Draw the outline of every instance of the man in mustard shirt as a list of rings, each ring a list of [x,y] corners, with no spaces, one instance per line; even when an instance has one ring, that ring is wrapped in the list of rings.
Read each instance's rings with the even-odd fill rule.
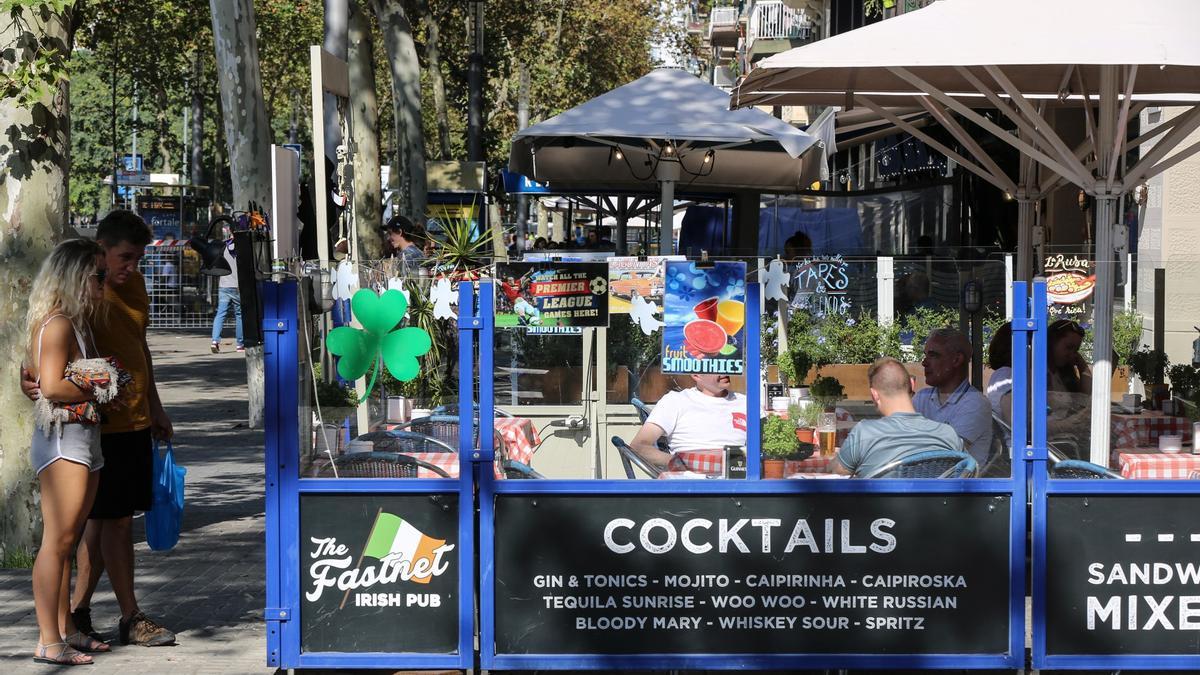
[[[118,627],[121,644],[160,646],[175,644],[175,634],[151,620],[139,608],[134,590],[134,561],[131,520],[136,511],[147,511],[152,507],[153,439],[169,440],[174,430],[162,405],[155,384],[151,357],[146,338],[150,302],[138,265],[153,234],[141,217],[126,210],[113,210],[98,225],[97,238],[105,252],[107,267],[104,310],[93,320],[92,333],[100,355],[115,357],[133,377],[120,398],[121,405],[106,408],[100,444],[106,462],[100,472],[97,494],[76,555],[77,577],[72,600],[72,615],[79,630],[101,640],[92,626],[89,604],[101,574],[106,571],[122,612]],[[34,382],[22,381],[26,393],[37,390]]]

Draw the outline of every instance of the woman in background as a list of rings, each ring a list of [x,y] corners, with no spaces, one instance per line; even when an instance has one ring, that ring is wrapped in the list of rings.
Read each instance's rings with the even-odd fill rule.
[[[102,302],[106,272],[102,248],[93,240],[77,239],[61,242],[43,263],[32,287],[27,318],[28,334],[27,369],[40,387],[39,399],[35,405],[37,424],[31,443],[31,460],[40,484],[43,535],[32,573],[39,639],[33,660],[58,665],[83,665],[92,663],[92,658],[83,652],[107,652],[109,646],[77,631],[68,608],[71,556],[93,502],[103,459],[100,448],[100,426],[95,404],[98,394],[88,373],[106,372],[111,377],[105,392],[115,395],[115,375],[112,367],[97,359],[87,326]]]

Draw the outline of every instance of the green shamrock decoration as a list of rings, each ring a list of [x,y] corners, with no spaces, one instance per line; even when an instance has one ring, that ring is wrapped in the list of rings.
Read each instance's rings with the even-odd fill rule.
[[[420,368],[418,358],[431,350],[432,343],[429,334],[421,328],[409,327],[395,330],[407,311],[407,301],[402,293],[393,289],[379,295],[369,289],[359,289],[352,298],[351,303],[354,318],[361,324],[362,328],[342,326],[331,331],[327,339],[327,347],[331,353],[338,356],[337,372],[343,379],[352,381],[361,378],[377,361],[380,353],[389,372],[399,381],[410,381],[418,376]],[[377,372],[373,372],[363,400],[372,390]]]

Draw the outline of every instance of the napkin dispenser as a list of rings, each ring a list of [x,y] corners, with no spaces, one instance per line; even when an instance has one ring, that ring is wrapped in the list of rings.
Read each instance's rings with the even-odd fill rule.
[[[724,460],[723,464],[724,472],[725,479],[746,479],[747,475],[747,458],[744,446],[730,445],[724,446]]]

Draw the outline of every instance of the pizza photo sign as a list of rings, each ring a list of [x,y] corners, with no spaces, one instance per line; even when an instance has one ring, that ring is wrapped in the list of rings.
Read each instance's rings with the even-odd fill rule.
[[[1047,280],[1047,294],[1050,301],[1057,304],[1068,305],[1082,302],[1091,297],[1095,286],[1095,275],[1091,268],[1091,260],[1077,256],[1058,254],[1046,257],[1044,269]]]

